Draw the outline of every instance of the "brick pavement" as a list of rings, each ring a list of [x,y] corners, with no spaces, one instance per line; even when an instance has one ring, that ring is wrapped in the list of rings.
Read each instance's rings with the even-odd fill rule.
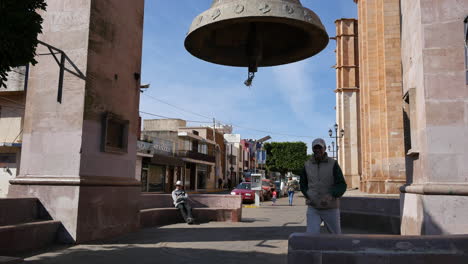
[[[177,224],[154,228],[145,229],[113,239],[58,249],[50,249],[48,253],[39,254],[26,258],[26,263],[43,264],[52,264],[65,263],[69,264],[82,263],[90,264],[101,263],[111,263],[115,264],[128,263],[201,263],[205,264],[252,263],[265,263],[272,264],[286,263],[288,243],[288,238],[291,233],[305,231],[305,210],[304,199],[296,193],[295,206],[288,206],[287,197],[278,199],[277,206],[271,206],[271,202],[265,202],[260,208],[243,208],[243,221],[239,223],[219,222],[213,222],[196,225]],[[358,233],[348,230],[343,230],[347,233]]]

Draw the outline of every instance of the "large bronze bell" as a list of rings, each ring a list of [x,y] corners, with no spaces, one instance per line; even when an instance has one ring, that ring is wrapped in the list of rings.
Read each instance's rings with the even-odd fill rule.
[[[302,6],[300,0],[214,0],[210,9],[195,17],[185,41],[185,47],[192,55],[206,61],[222,65],[244,67],[249,67],[249,78],[245,83],[249,86],[258,67],[275,66],[299,61],[315,55],[324,49],[329,41],[328,35],[318,16],[312,11]]]

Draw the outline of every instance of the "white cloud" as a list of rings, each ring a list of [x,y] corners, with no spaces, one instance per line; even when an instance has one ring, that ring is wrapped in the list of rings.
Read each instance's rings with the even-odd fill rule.
[[[299,119],[305,121],[310,119],[310,115],[313,111],[314,103],[315,100],[313,83],[311,74],[307,71],[307,67],[311,67],[306,61],[302,61],[296,63],[275,67],[272,72],[278,84],[276,87],[281,93],[283,97],[288,103],[290,107]]]

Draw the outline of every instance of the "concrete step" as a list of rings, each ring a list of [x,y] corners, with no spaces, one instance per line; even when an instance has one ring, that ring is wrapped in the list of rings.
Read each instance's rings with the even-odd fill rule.
[[[50,220],[19,224],[0,226],[0,255],[16,256],[18,254],[47,247],[55,242],[58,230],[62,222]]]
[[[16,264],[25,262],[22,260],[24,259],[11,257],[0,256],[0,264]]]
[[[0,226],[10,225],[31,222],[36,220],[41,217],[40,212],[41,207],[38,199],[34,198],[0,198]]]

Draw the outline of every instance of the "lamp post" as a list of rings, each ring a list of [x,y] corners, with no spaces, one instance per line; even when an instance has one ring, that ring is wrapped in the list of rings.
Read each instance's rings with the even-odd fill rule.
[[[233,174],[234,169],[233,164],[233,143],[231,143],[230,146],[230,178],[232,183],[233,179],[233,176],[234,172]],[[237,183],[237,179],[235,177],[235,184]],[[232,187],[231,185],[230,188]]]
[[[333,141],[331,143],[332,146],[329,145],[328,147],[328,151],[332,153],[332,158],[335,158],[335,145]]]
[[[338,134],[338,129],[339,129],[338,124],[335,123],[334,128],[335,132],[333,137],[333,132],[331,128],[329,131],[328,130],[330,138],[334,138],[336,143],[336,160],[339,161],[338,156],[340,155],[338,154],[339,148],[338,139],[344,137],[344,133],[345,133],[344,129],[341,129],[339,132],[341,134]]]

